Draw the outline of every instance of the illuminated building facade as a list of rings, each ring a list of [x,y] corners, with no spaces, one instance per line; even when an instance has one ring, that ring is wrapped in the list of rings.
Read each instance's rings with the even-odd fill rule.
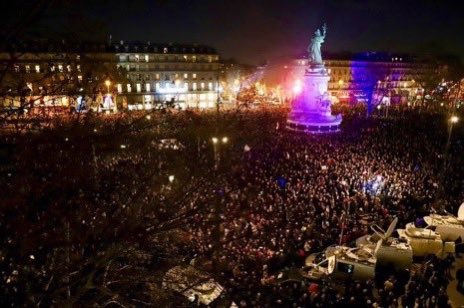
[[[168,44],[164,45],[147,43],[126,43],[122,42],[113,46],[117,60],[118,69],[124,69],[127,73],[127,83],[117,83],[117,92],[126,96],[129,109],[150,109],[163,103],[172,102],[182,108],[212,108],[216,105],[221,88],[219,82],[219,71],[220,67],[219,56],[213,48],[207,46],[193,45],[178,45]]]
[[[49,108],[55,111],[81,108],[85,105],[89,108],[100,111],[105,108],[109,111],[115,111],[116,107],[111,90],[105,83],[124,78],[123,73],[116,70],[116,60],[108,45],[91,43],[75,44],[67,44],[63,42],[39,41],[26,43],[17,43],[0,52],[0,68],[3,74],[0,84],[0,105],[13,108],[23,107],[30,110],[34,107]]]
[[[69,108],[91,108],[97,111],[107,109],[112,112],[120,109],[139,110],[157,108],[168,102],[179,107],[210,108],[215,107],[221,88],[219,84],[219,71],[220,67],[219,56],[212,47],[197,45],[187,45],[136,43],[73,43],[43,41],[30,43],[19,43],[0,53],[0,67],[6,73],[0,84],[2,106],[16,107],[28,105],[33,106]]]
[[[437,81],[446,75],[447,65],[439,64],[435,61],[424,61],[408,55],[394,55],[386,53],[374,53],[370,52],[354,55],[329,55],[324,62],[330,76],[328,90],[334,102],[366,102],[370,96],[373,102],[382,103],[398,103],[412,101],[421,98],[424,93],[424,84],[434,76]],[[291,99],[293,95],[293,88],[303,74],[308,60],[303,57],[279,59],[269,64],[264,77],[264,82],[271,85],[281,85],[286,91],[287,98]]]

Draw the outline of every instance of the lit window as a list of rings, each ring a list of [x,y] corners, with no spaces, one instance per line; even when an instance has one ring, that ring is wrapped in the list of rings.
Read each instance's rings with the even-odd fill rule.
[[[145,55],[145,61],[148,62],[149,62],[149,55]]]
[[[138,83],[137,82],[136,87],[137,92],[141,92],[141,85],[142,84]]]
[[[159,80],[160,79],[160,75],[158,72],[156,75],[156,79]]]
[[[159,89],[160,85],[159,86],[159,82],[156,82],[155,84],[155,88],[158,89]]]
[[[205,84],[204,82],[201,82],[200,87],[201,85],[201,90],[204,90]]]
[[[14,71],[18,73],[20,70],[19,65],[14,65]]]
[[[76,66],[78,72],[82,71],[81,70],[81,66],[79,65]]]
[[[135,57],[135,61],[138,62],[140,61],[140,58],[138,54],[136,54]]]
[[[39,65],[35,65],[35,69],[36,73],[40,73],[40,66]]]
[[[67,71],[70,72],[71,72],[71,66],[69,65],[67,65]]]
[[[197,78],[197,74],[195,73],[192,74],[193,79],[196,79]]]
[[[55,71],[55,66],[54,65],[50,67],[50,71],[53,72]]]
[[[118,93],[122,93],[122,85],[121,84],[117,84],[117,89]]]
[[[179,74],[177,72],[175,75],[175,79],[178,79],[179,78]]]
[[[146,92],[150,92],[150,83],[146,83],[145,88]]]
[[[208,88],[209,90],[213,90],[213,83],[211,82],[208,83]]]
[[[29,73],[30,71],[30,67],[31,66],[27,65],[25,67],[26,72]]]
[[[168,53],[168,48],[166,47],[163,48],[163,53],[166,53],[164,54]]]
[[[58,65],[59,72],[63,72],[63,65]]]
[[[81,82],[82,80],[82,75],[78,75],[78,81]]]
[[[212,60],[212,56],[208,56],[208,62],[210,62],[211,64]]]
[[[192,56],[192,61],[195,62],[196,62],[197,58],[196,56]]]
[[[183,57],[185,61],[188,61],[188,57],[189,56],[185,55]]]
[[[188,79],[188,74],[186,73],[184,73],[184,79]]]
[[[193,92],[194,91],[198,90],[197,89],[197,84],[195,81],[192,85]]]
[[[131,84],[127,84],[127,92],[130,93],[131,91]]]
[[[187,91],[188,89],[188,82],[185,82],[184,85],[184,87]]]

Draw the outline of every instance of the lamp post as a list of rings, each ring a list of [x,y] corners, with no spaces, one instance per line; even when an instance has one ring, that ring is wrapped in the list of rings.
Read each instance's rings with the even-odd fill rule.
[[[449,149],[451,144],[451,141],[453,126],[459,122],[459,118],[455,115],[452,115],[448,120],[448,136],[444,152],[443,165],[440,176],[439,177],[439,185],[437,195],[437,200],[441,202],[441,199],[444,194],[444,178],[446,173],[448,158]]]
[[[219,194],[219,186],[216,192],[214,207],[214,226],[212,234],[213,236],[213,244],[214,249],[213,254],[217,254],[220,247],[222,234],[221,229],[221,224],[222,222],[221,215],[223,211],[220,201],[221,201],[221,197]],[[221,138],[215,137],[210,138],[213,144],[214,154],[214,174],[217,179],[218,166],[219,162],[218,147],[221,144],[225,145],[230,141],[226,135]],[[218,265],[216,257],[213,257],[213,267],[217,268]]]
[[[218,139],[217,137],[213,137],[212,139],[214,154],[214,169],[217,170],[217,149]]]
[[[214,169],[217,170],[219,165],[220,157],[218,151],[218,146],[221,144],[226,144],[230,141],[229,140],[227,136],[225,136],[221,138],[216,137],[212,137],[211,139],[213,144],[214,156]]]
[[[445,159],[448,152],[451,140],[452,131],[454,124],[458,123],[459,119],[457,116],[453,115],[449,118],[448,135],[448,137],[445,150]]]
[[[110,80],[106,80],[105,83],[105,84],[107,88],[107,93],[110,94],[110,89],[111,81]]]

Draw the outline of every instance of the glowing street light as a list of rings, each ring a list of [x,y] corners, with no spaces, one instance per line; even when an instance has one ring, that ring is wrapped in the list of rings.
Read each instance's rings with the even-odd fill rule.
[[[107,87],[107,93],[109,94],[110,93],[110,89],[111,81],[109,80],[107,80],[106,79],[105,84]]]
[[[211,139],[213,144],[214,156],[214,168],[216,171],[218,167],[219,157],[218,148],[220,140],[223,143],[221,144],[226,144],[230,141],[229,140],[227,136],[225,136],[220,139],[216,137],[212,137]]]
[[[300,80],[296,80],[294,85],[293,88],[294,95],[295,93],[296,95],[300,93],[301,93],[302,89],[302,85]]]

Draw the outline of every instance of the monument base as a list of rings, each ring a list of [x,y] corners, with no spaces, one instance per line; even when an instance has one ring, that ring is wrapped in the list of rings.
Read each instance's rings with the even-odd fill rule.
[[[299,112],[292,112],[288,117],[286,126],[288,130],[312,134],[316,134],[335,133],[340,131],[340,127],[342,120],[341,115],[334,116],[332,115],[313,112],[315,113]]]

